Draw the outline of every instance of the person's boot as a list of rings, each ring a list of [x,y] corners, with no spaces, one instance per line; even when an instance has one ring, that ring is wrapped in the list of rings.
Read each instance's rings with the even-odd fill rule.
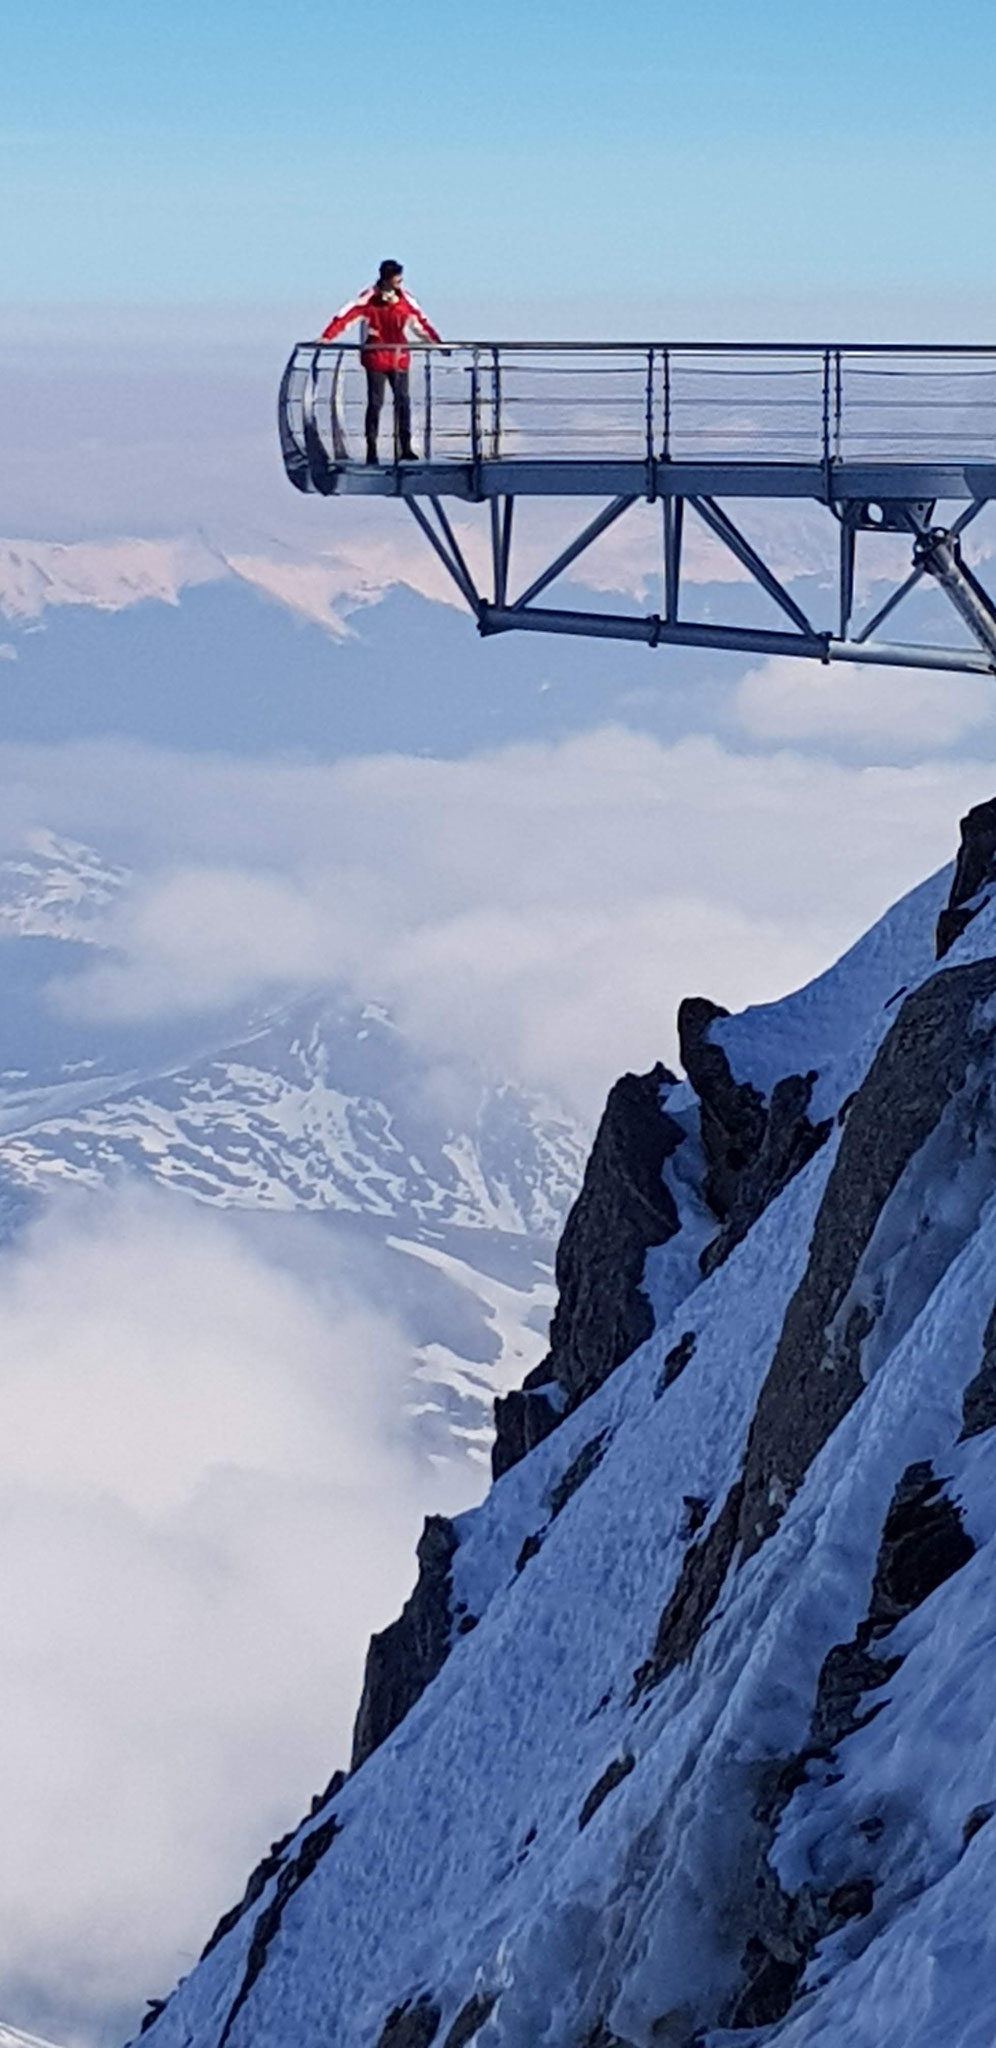
[[[366,464],[372,466],[379,466],[379,459],[376,439],[368,436],[366,443]]]
[[[402,445],[400,452],[400,460],[405,461],[416,461],[419,459],[417,453],[411,444]]]

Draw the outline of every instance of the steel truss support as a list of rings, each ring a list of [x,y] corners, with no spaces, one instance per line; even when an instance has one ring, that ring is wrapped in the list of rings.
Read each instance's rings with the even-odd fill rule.
[[[723,507],[710,497],[663,497],[663,616],[637,617],[537,606],[534,601],[639,500],[635,495],[616,496],[595,516],[515,600],[508,598],[515,496],[511,493],[489,500],[490,544],[493,594],[490,600],[477,588],[454,530],[438,497],[429,497],[433,521],[414,495],[404,501],[477,620],[481,635],[525,631],[762,654],[795,655],[827,663],[841,661],[996,675],[996,604],[962,559],[958,538],[987,502],[974,500],[949,528],[932,525],[933,504],[897,499],[878,506],[851,501],[831,506],[840,526],[838,633],[818,629]],[[792,631],[689,621],[680,618],[683,528],[686,503],[787,618]],[[851,632],[858,532],[906,532],[912,540],[914,565],[908,577],[860,630]],[[874,637],[884,621],[927,576],[944,592],[978,648],[881,642]]]

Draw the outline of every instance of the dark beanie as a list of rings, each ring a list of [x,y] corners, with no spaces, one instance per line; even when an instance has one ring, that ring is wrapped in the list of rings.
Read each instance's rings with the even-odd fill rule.
[[[401,273],[404,265],[393,259],[385,259],[379,266],[378,282],[382,282],[392,275]]]

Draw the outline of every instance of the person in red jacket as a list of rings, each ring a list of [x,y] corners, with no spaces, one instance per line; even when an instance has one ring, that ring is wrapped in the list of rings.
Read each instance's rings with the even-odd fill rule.
[[[365,423],[367,464],[377,464],[379,423],[387,384],[392,388],[396,444],[400,460],[417,460],[411,441],[410,353],[404,342],[410,321],[428,341],[439,343],[441,339],[411,295],[404,290],[402,265],[389,258],[380,264],[377,282],[341,310],[326,327],[319,339],[331,342],[355,321],[362,321],[360,358],[367,376],[367,400]]]

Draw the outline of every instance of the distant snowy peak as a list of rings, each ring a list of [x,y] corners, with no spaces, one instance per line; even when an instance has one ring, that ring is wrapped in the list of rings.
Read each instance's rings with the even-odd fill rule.
[[[119,540],[67,543],[33,540],[0,540],[0,614],[19,625],[38,621],[49,607],[82,606],[104,611],[117,611],[147,600],[176,604],[183,588],[213,580],[226,573],[225,565],[210,548],[193,538],[161,539],[126,538]]]
[[[0,540],[0,616],[21,629],[36,629],[50,610],[75,606],[113,614],[148,601],[177,606],[186,590],[213,583],[243,584],[342,638],[349,630],[345,620],[351,611],[378,600],[392,584],[406,579],[407,555],[381,547],[365,562],[338,550],[325,550],[296,555],[276,540],[233,551],[192,535],[162,539],[133,537],[87,542]],[[18,648],[14,640],[0,642],[0,660],[17,660]]]
[[[94,849],[41,828],[24,834],[23,849],[0,860],[0,934],[78,939],[95,937],[94,923],[130,881],[128,870],[107,864]]]
[[[424,1227],[492,1230],[547,1239],[556,1234],[577,1185],[586,1141],[579,1127],[511,1087],[483,1088],[477,1110],[461,1130],[417,1107],[416,1064],[404,1040],[387,1023],[329,1000],[311,999],[280,1012],[243,1041],[175,1070],[104,1088],[97,1098],[65,1108],[33,1099],[29,1120],[11,1128],[0,1146],[3,1169],[17,1184],[38,1187],[69,1181],[97,1187],[129,1169],[223,1207],[336,1210]]]

